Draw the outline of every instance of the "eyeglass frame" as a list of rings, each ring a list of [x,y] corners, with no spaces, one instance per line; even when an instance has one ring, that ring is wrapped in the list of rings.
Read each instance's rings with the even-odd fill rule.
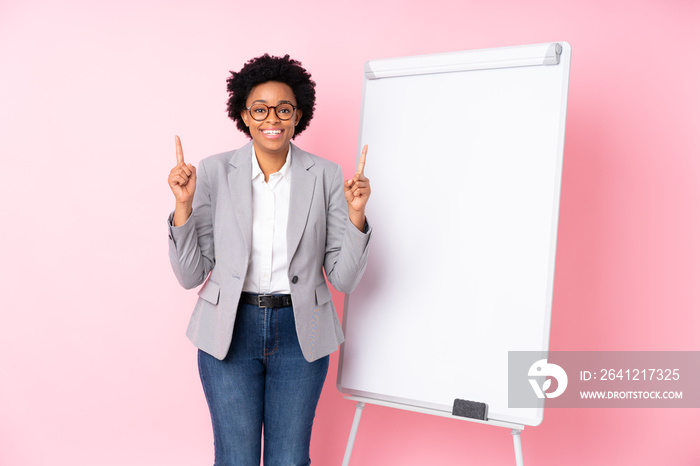
[[[258,121],[264,121],[269,115],[270,109],[274,109],[274,112],[277,117],[278,118],[283,121],[287,121],[292,119],[294,113],[298,108],[298,106],[293,105],[289,102],[284,102],[274,106],[269,106],[263,103],[255,103],[248,107],[245,107],[249,114],[253,120]],[[267,107],[267,112],[265,116],[260,120],[256,119],[250,110],[254,106],[256,106],[259,105]],[[277,112],[277,107],[282,105],[288,105],[292,106],[293,111],[289,118],[282,118]]]

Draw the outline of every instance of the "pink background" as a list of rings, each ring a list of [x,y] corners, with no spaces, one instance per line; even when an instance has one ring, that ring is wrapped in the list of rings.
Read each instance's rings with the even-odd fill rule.
[[[700,3],[691,0],[579,1],[436,0],[331,2],[327,1],[266,2],[127,0],[121,2],[4,0],[0,4],[0,132],[2,219],[0,378],[0,465],[202,465],[214,463],[211,427],[196,368],[195,350],[183,335],[196,294],[179,288],[168,263],[165,219],[174,202],[165,180],[174,160],[173,134],[180,134],[189,163],[246,142],[225,115],[225,78],[246,60],[266,52],[291,55],[304,63],[318,83],[318,112],[312,125],[297,141],[303,148],[343,164],[346,174],[353,172],[357,140],[363,63],[368,59],[566,40],[573,48],[551,341],[551,350],[700,350],[700,182],[700,59]],[[524,429],[522,440],[526,465],[699,465],[698,409],[548,409],[541,426]],[[370,406],[365,411],[353,455],[353,465],[513,465],[512,436],[504,429]],[[319,407],[312,442],[312,458],[315,465],[340,465],[355,406],[335,391],[336,352]],[[371,179],[371,147],[366,172]],[[416,125],[425,110],[418,105]]]

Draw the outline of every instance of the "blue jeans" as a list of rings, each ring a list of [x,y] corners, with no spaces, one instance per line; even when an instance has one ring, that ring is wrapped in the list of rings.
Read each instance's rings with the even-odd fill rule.
[[[310,363],[304,359],[298,341],[292,307],[272,309],[243,304],[238,308],[232,344],[227,357],[221,361],[200,350],[198,356],[199,372],[213,425],[215,454],[215,466],[260,466],[261,434],[264,425],[264,466],[306,466],[310,464],[309,450],[312,426],[316,408],[328,369],[328,356]]]

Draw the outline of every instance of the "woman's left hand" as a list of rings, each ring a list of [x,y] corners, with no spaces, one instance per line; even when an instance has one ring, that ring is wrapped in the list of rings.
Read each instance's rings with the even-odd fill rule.
[[[346,181],[344,185],[344,192],[346,200],[348,204],[348,209],[349,217],[352,222],[359,230],[363,231],[365,223],[365,208],[369,197],[371,193],[370,183],[368,178],[364,174],[364,170],[368,146],[364,145],[358,164],[356,173],[351,179]]]

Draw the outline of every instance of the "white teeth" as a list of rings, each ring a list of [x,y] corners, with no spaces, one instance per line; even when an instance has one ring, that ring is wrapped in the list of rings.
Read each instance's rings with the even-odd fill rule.
[[[264,130],[263,133],[266,134],[273,135],[280,134],[281,132],[281,130]]]

